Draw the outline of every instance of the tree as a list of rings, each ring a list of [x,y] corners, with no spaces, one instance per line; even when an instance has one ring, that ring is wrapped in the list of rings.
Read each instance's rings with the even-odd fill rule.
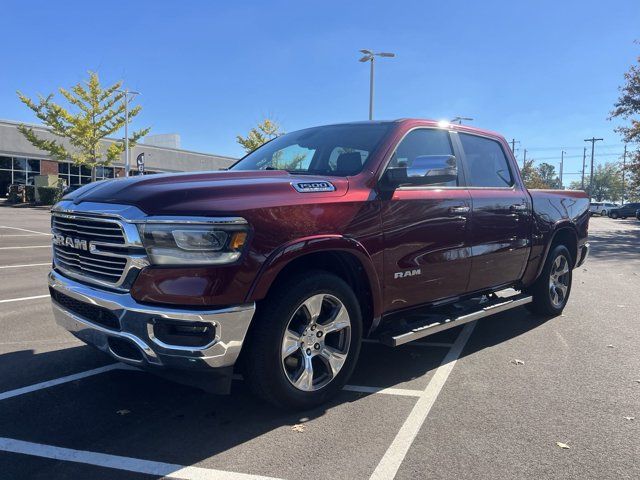
[[[236,138],[237,142],[243,147],[246,153],[250,153],[270,140],[283,134],[278,124],[269,119],[266,119],[250,130],[246,137],[243,137],[239,135]]]
[[[548,163],[542,162],[538,168],[538,173],[542,181],[546,186],[545,188],[554,189],[558,189],[561,187],[560,180],[557,175],[555,170],[555,166]]]
[[[89,72],[89,80],[75,85],[69,90],[59,87],[59,92],[76,111],[72,112],[53,101],[54,93],[45,97],[40,96],[37,102],[17,91],[18,98],[49,128],[54,135],[68,141],[69,148],[58,139],[49,139],[38,136],[29,126],[19,125],[18,129],[32,145],[49,153],[52,158],[60,161],[71,160],[76,164],[90,167],[92,172],[92,182],[96,177],[96,167],[109,165],[121,155],[124,150],[124,140],[111,142],[107,148],[104,139],[121,129],[125,123],[124,93],[118,92],[123,82],[118,82],[108,87],[102,88],[97,73]],[[132,133],[129,139],[130,146],[135,145],[138,140],[149,132],[150,128],[144,128]],[[137,116],[141,109],[140,105],[129,109],[129,119]]]
[[[594,169],[593,182],[593,189],[589,183],[589,177],[585,178],[585,190],[591,198],[598,202],[606,200],[616,202],[620,200],[622,196],[622,179],[621,170],[618,164],[614,163],[607,163],[603,165],[599,165]],[[570,189],[581,189],[581,181],[575,181],[570,184]]]
[[[640,115],[640,57],[638,57],[635,64],[624,74],[625,84],[619,88],[620,94],[614,108],[610,113],[609,119],[620,118],[628,122],[627,124],[616,128],[616,130],[623,138],[624,142],[628,143],[635,144],[635,151],[630,152],[626,169],[628,180],[628,191],[626,196],[630,198],[636,198],[640,197],[640,121],[637,116]]]
[[[533,166],[535,160],[531,159],[532,160],[525,161],[523,168],[521,170],[521,176],[526,187],[532,189],[542,189],[549,188],[549,186],[545,184],[541,178],[539,173],[537,169]]]

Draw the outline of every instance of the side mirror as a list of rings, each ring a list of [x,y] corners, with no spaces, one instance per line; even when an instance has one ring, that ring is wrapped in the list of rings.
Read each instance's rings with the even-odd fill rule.
[[[416,157],[410,166],[392,167],[387,169],[384,176],[386,185],[396,187],[402,185],[424,185],[444,183],[457,180],[457,168],[455,156],[449,155],[425,155]]]

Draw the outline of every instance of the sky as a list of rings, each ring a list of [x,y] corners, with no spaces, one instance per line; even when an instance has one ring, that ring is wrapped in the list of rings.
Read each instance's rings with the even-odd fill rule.
[[[361,48],[394,52],[398,57],[376,62],[375,119],[413,117],[441,120],[463,115],[475,119],[468,124],[495,131],[519,141],[516,152],[520,161],[526,147],[527,157],[559,165],[561,149],[566,151],[565,173],[580,171],[585,137],[604,137],[596,146],[596,163],[616,160],[624,147],[608,115],[616,99],[624,74],[640,53],[640,0],[576,1],[373,1],[197,1],[24,1],[4,0],[0,17],[0,118],[34,123],[36,117],[16,99],[16,89],[30,96],[49,93],[85,80],[89,71],[97,71],[105,85],[122,79],[128,88],[142,92],[136,100],[143,108],[132,127],[152,126],[152,133],[180,133],[184,149],[241,157],[242,151],[235,139],[266,117],[277,120],[286,131],[335,122],[366,120],[368,114],[369,66],[359,62]],[[580,177],[567,175],[565,183]]]

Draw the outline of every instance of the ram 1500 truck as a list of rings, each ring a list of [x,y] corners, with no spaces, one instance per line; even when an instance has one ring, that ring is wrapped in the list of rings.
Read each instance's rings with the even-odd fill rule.
[[[305,409],[323,402],[341,389],[354,369],[364,336],[395,346],[502,311],[523,305],[543,316],[559,315],[569,299],[573,271],[588,255],[589,201],[583,192],[556,190],[526,190],[515,160],[503,136],[478,129],[423,120],[402,120],[339,124],[305,129],[278,137],[238,161],[228,171],[154,175],[92,183],[66,196],[52,209],[53,263],[49,284],[56,321],[79,338],[119,360],[185,382],[201,383],[217,391],[228,390],[235,365],[256,394],[276,405]]]

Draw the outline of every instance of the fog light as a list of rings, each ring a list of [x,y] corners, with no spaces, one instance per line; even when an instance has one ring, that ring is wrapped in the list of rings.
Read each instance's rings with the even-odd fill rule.
[[[170,346],[183,347],[202,347],[208,345],[215,339],[215,327],[213,324],[201,322],[185,322],[163,319],[153,319],[150,324],[153,333],[153,337],[159,341]]]

